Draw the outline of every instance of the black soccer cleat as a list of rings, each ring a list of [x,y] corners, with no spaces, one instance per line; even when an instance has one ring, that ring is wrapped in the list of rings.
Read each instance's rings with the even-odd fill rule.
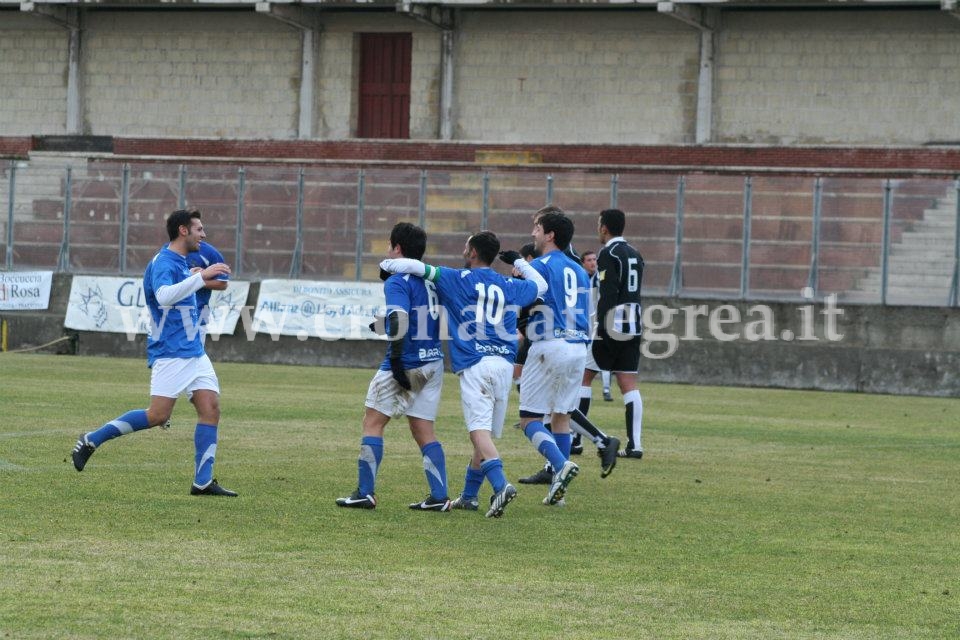
[[[515,487],[511,484],[507,483],[500,491],[491,496],[489,509],[485,515],[489,518],[499,518],[503,515],[505,507],[516,497],[517,493]]]
[[[376,507],[376,500],[374,495],[362,495],[358,488],[349,496],[336,499],[337,506],[350,508],[373,509]]]
[[[643,450],[627,449],[623,449],[617,452],[617,457],[623,458],[642,459],[643,455]]]
[[[206,487],[202,488],[197,487],[195,484],[191,486],[190,495],[208,495],[228,497],[237,497],[238,493],[227,489],[219,485],[216,479],[213,479]]]
[[[603,397],[604,401],[612,402],[613,400],[611,393],[609,389],[604,389],[603,392]]]
[[[89,441],[87,434],[82,434],[78,440],[71,454],[74,466],[78,472],[82,471],[89,459],[93,454],[96,449],[95,445]]]
[[[447,497],[437,499],[430,495],[429,495],[422,501],[409,504],[410,509],[422,511],[430,511],[447,512],[451,510],[451,500]]]
[[[548,467],[543,467],[533,474],[527,477],[518,479],[521,484],[551,484],[553,480],[553,471]]]
[[[616,465],[619,452],[618,449],[620,442],[618,438],[612,436],[607,439],[604,449],[598,449],[598,455],[601,459],[601,478],[606,478],[612,473]]]

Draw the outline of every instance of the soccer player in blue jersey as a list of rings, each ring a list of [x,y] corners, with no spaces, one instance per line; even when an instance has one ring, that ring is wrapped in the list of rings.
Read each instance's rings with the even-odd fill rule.
[[[590,340],[589,313],[589,279],[583,268],[565,253],[573,236],[574,224],[558,207],[550,205],[538,211],[532,234],[536,250],[542,255],[530,264],[549,284],[541,303],[531,312],[527,328],[527,337],[532,341],[527,361],[522,373],[520,388],[520,410],[521,428],[537,449],[550,463],[555,472],[544,504],[553,505],[563,500],[567,487],[579,472],[579,467],[569,459],[571,446],[570,413],[577,408],[580,383],[584,368],[587,345]],[[544,415],[550,415],[552,433],[543,424]]]
[[[421,451],[424,470],[430,491],[424,500],[409,505],[411,509],[443,512],[450,511],[444,450],[435,435],[434,424],[441,394],[443,372],[442,351],[439,334],[439,306],[434,283],[406,274],[395,274],[386,278],[384,288],[387,312],[383,329],[390,341],[385,359],[369,384],[365,405],[358,463],[358,486],[352,495],[336,499],[336,505],[343,507],[372,509],[376,506],[375,481],[383,457],[385,428],[391,417],[406,415],[411,433]],[[407,223],[397,223],[391,232],[389,258],[421,259],[426,247],[426,234],[420,227]]]
[[[237,496],[235,492],[223,488],[212,476],[217,443],[217,431],[220,417],[219,382],[209,359],[205,353],[199,329],[199,314],[195,294],[210,282],[230,273],[229,267],[221,261],[192,274],[185,258],[190,252],[198,250],[205,235],[199,211],[176,210],[167,218],[166,226],[170,242],[155,255],[145,270],[143,284],[146,303],[152,317],[152,329],[147,341],[148,366],[151,370],[151,397],[149,408],[129,411],[96,430],[81,435],[72,453],[74,467],[81,472],[95,450],[109,439],[163,424],[169,419],[179,394],[185,393],[196,409],[198,420],[195,431],[195,477],[190,491],[191,495]]]
[[[217,278],[209,282],[202,288],[196,292],[197,306],[200,312],[201,330],[203,337],[207,332],[207,327],[212,310],[209,305],[213,290],[226,290],[228,286],[229,274],[223,274]],[[201,270],[213,264],[226,262],[223,256],[211,243],[202,240],[197,251],[190,252],[186,257],[188,265],[192,272],[196,270]]]
[[[506,480],[501,459],[493,440],[502,434],[517,347],[517,310],[535,301],[546,289],[546,281],[518,254],[512,252],[515,271],[525,279],[505,278],[490,267],[500,251],[500,240],[491,231],[481,231],[468,238],[464,248],[465,269],[456,269],[426,265],[418,260],[388,259],[381,263],[381,268],[391,272],[413,274],[435,283],[441,303],[445,308],[451,332],[450,353],[453,371],[460,377],[461,403],[474,452],[466,471],[464,491],[452,502],[452,508],[475,510],[479,508],[478,493],[486,478],[494,490],[486,517],[501,517],[508,503],[516,497],[516,488]]]

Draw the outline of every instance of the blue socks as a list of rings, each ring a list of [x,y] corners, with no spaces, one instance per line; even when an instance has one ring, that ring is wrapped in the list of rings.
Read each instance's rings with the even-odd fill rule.
[[[88,438],[96,447],[109,440],[135,431],[143,430],[149,427],[146,410],[140,410],[129,411],[117,418],[107,423],[100,428],[86,435]]]
[[[217,425],[198,423],[195,429],[195,455],[196,467],[194,485],[201,489],[209,485],[213,478],[213,468],[216,451],[217,435]]]
[[[481,464],[481,474],[488,479],[493,488],[494,492],[498,492],[502,490],[507,483],[506,477],[503,470],[502,461],[498,458],[486,460]]]
[[[432,497],[438,499],[448,498],[448,491],[445,458],[441,444],[437,440],[423,446],[421,449],[423,456],[423,466]]]
[[[461,495],[466,499],[477,498],[484,479],[484,472],[480,469],[474,469],[468,464],[466,471],[464,487]]]
[[[534,445],[541,454],[548,460],[555,471],[559,471],[567,459],[559,448],[557,442],[554,437],[544,426],[542,422],[534,421],[527,424],[524,430],[525,435]],[[567,448],[569,452],[569,436],[568,434]]]
[[[375,495],[375,481],[378,469],[383,457],[384,441],[382,437],[368,436],[363,436],[361,440],[360,454],[358,460],[358,487],[360,495]]]
[[[569,460],[572,442],[572,434],[568,432],[566,433],[554,433],[553,436],[557,446],[563,456]]]

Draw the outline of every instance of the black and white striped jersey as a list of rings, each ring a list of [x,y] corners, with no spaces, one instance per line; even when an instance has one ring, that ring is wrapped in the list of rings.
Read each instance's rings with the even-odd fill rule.
[[[640,335],[642,331],[642,318],[641,287],[644,264],[642,256],[620,236],[608,241],[598,254],[597,263],[597,270],[599,285],[597,312],[598,329],[601,334],[609,334],[611,331],[625,335]]]

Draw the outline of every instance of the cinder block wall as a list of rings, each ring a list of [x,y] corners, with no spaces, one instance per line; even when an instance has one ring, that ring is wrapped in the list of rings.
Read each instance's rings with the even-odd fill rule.
[[[960,96],[960,23],[942,11],[776,11],[724,10],[716,45],[713,142],[734,143],[864,145],[921,145],[931,141],[960,141],[960,122],[955,108]],[[454,77],[454,139],[471,142],[678,145],[694,141],[699,41],[697,30],[649,10],[510,11],[462,10],[456,45]],[[82,64],[84,134],[293,140],[297,137],[300,31],[250,11],[93,11],[85,13]],[[315,95],[315,139],[348,139],[356,129],[358,33],[400,31],[413,33],[410,138],[435,140],[439,132],[440,30],[395,13],[322,11]],[[0,23],[0,137],[64,133],[68,33],[32,16],[4,10]]]
[[[699,39],[695,32],[678,21],[648,12],[516,12],[495,11],[466,13],[456,46],[455,117],[457,139],[508,142],[566,142],[659,144],[693,142],[696,103]]]
[[[66,125],[66,72],[68,60],[68,32],[36,18],[11,11],[4,11],[0,16],[0,135],[55,135],[64,133]]]
[[[716,142],[749,142],[775,144],[904,144],[943,141],[960,142],[960,120],[956,109],[960,96],[960,22],[941,11],[881,11],[767,12],[725,11],[717,49],[716,113]]]
[[[95,135],[167,135],[228,138],[241,137],[296,138],[297,128],[301,43],[297,31],[275,20],[249,12],[92,12],[87,15],[83,58],[84,132]]]

